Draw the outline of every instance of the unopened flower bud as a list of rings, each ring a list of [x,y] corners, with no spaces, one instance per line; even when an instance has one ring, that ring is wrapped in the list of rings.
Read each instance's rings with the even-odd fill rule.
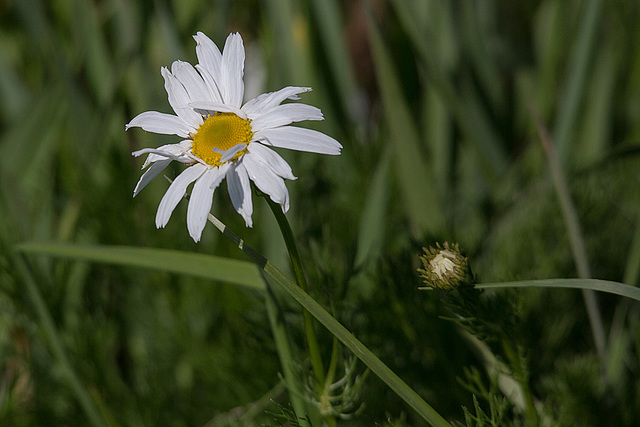
[[[473,277],[467,258],[460,253],[459,245],[456,243],[450,245],[448,242],[444,242],[443,246],[436,242],[436,247],[423,248],[424,254],[419,256],[423,266],[417,270],[426,285],[431,288],[443,290],[451,290],[463,285],[473,285]]]

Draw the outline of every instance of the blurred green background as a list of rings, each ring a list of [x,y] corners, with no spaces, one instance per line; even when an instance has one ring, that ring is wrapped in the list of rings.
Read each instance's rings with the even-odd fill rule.
[[[471,393],[460,381],[466,366],[484,367],[483,360],[466,334],[441,316],[451,315],[437,294],[420,292],[416,270],[420,248],[444,240],[461,242],[481,282],[577,276],[566,230],[534,119],[538,115],[554,140],[577,210],[593,276],[637,286],[640,269],[640,158],[640,3],[636,0],[527,0],[517,1],[371,0],[240,1],[0,0],[0,425],[89,425],[83,394],[107,425],[256,425],[274,422],[275,403],[288,404],[262,294],[253,290],[185,275],[23,253],[15,249],[19,243],[52,241],[174,249],[246,259],[209,224],[199,245],[188,237],[182,203],[164,230],[154,228],[155,210],[169,183],[158,177],[135,200],[131,198],[142,164],[130,151],[177,141],[176,137],[124,130],[125,123],[144,110],[170,111],[159,70],[177,59],[196,63],[193,34],[201,30],[222,47],[229,32],[240,31],[247,49],[246,80],[248,98],[289,85],[314,87],[302,100],[323,109],[325,122],[307,124],[338,139],[345,148],[339,157],[283,152],[299,179],[288,183],[292,204],[288,217],[297,236],[314,290],[312,294],[445,418],[464,421],[461,406],[473,407]],[[603,383],[580,292],[567,290],[529,290],[512,295],[519,332],[511,338],[525,349],[532,391],[548,425],[633,425],[640,417],[640,305],[614,297],[599,295],[608,341],[608,383]],[[254,229],[247,229],[232,208],[224,184],[215,197],[213,213],[285,271],[289,263],[281,236],[263,200],[255,197]],[[377,378],[369,374],[355,414],[344,425],[421,425],[415,414]],[[306,375],[299,306],[280,295],[297,346],[301,375]],[[328,357],[332,338],[322,329],[320,337]],[[171,178],[182,170],[176,164],[165,172]]]

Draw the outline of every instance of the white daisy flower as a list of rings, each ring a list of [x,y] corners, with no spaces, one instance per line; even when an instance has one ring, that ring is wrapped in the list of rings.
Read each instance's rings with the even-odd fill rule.
[[[161,70],[169,102],[176,115],[150,111],[139,114],[126,125],[126,129],[133,127],[160,134],[174,134],[184,139],[180,142],[133,152],[134,156],[149,154],[142,168],[147,168],[134,189],[134,197],[173,160],[189,165],[171,184],[160,202],[156,216],[156,227],[164,227],[190,184],[195,181],[188,204],[187,223],[190,236],[198,243],[207,221],[215,190],[225,178],[233,206],[244,219],[247,226],[252,227],[252,204],[250,180],[286,212],[289,207],[289,195],[283,179],[296,179],[288,163],[269,147],[275,147],[323,154],[338,155],[342,147],[335,139],[314,130],[290,126],[293,122],[324,119],[319,108],[299,103],[281,103],[286,100],[299,100],[299,94],[312,90],[305,87],[286,87],[278,91],[260,95],[242,105],[244,90],[243,78],[245,54],[241,36],[237,33],[228,36],[222,53],[205,34],[199,32],[195,35],[198,64],[194,67],[187,62],[175,61],[169,71],[165,66]]]

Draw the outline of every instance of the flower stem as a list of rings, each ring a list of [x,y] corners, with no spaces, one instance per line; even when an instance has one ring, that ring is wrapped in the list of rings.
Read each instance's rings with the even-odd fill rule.
[[[281,365],[283,372],[284,381],[289,392],[289,395],[293,409],[297,416],[301,418],[306,414],[305,407],[300,388],[293,371],[294,361],[291,352],[288,336],[282,316],[271,288],[268,284],[265,300],[268,316]],[[265,283],[268,283],[262,272]]]
[[[286,217],[282,211],[281,207],[267,196],[264,197],[274,215],[282,234],[290,257],[292,268],[297,285],[304,291],[308,293],[308,287],[301,259],[298,251],[293,233]],[[307,310],[303,310],[304,325],[312,366],[318,387],[323,388],[325,379],[323,364],[315,331],[312,317]]]

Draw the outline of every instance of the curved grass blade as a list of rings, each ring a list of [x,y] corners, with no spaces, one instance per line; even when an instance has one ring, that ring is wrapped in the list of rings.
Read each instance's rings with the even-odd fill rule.
[[[245,286],[254,289],[264,291],[265,287],[258,270],[254,264],[249,262],[201,254],[162,249],[121,246],[107,246],[61,243],[52,242],[48,243],[28,242],[17,246],[18,250],[28,253],[35,253],[67,258],[128,266],[149,268],[179,274],[185,274],[237,285]]]
[[[557,288],[562,288],[581,289],[605,292],[630,298],[640,302],[640,288],[635,287],[616,282],[596,279],[575,279],[559,279],[537,280],[521,281],[494,283],[478,284],[474,286],[480,289],[515,288],[534,287]]]
[[[209,221],[213,224],[229,239],[248,256],[277,284],[291,296],[322,324],[337,338],[357,357],[366,365],[401,398],[433,426],[451,426],[448,422],[364,345],[318,303],[263,256],[248,245],[244,241],[213,215],[209,214]]]

